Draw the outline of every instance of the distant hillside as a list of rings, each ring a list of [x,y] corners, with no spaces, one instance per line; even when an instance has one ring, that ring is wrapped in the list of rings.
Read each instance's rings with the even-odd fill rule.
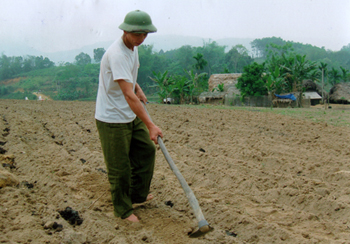
[[[155,52],[161,50],[166,51],[179,48],[185,45],[195,46],[193,47],[203,46],[205,42],[216,41],[219,45],[223,46],[227,46],[227,52],[233,46],[240,44],[244,46],[250,51],[251,47],[250,42],[255,39],[249,38],[228,38],[215,40],[206,38],[194,37],[187,36],[169,35],[161,36],[163,35],[149,35],[144,44],[150,45],[148,44],[153,44]]]
[[[161,50],[166,51],[176,49],[182,46],[187,45],[198,47],[199,46],[203,46],[205,42],[216,41],[220,45],[224,45],[228,47],[227,51],[233,46],[238,44],[242,44],[249,50],[251,50],[250,42],[254,40],[250,38],[229,38],[216,40],[203,38],[199,37],[183,36],[171,35],[166,35],[150,34],[144,43],[146,45],[153,45],[155,51],[159,51]],[[41,52],[32,48],[21,43],[8,43],[0,42],[0,54],[4,54],[7,56],[23,56],[30,55],[48,57],[52,61],[58,64],[61,62],[74,62],[75,56],[82,52],[89,54],[93,60],[93,49],[99,48],[103,48],[107,49],[111,44],[114,40],[109,41],[96,43],[92,45],[84,46],[79,49],[70,50],[50,53]]]
[[[79,49],[70,50],[58,52],[50,53],[46,53],[45,56],[46,56],[57,64],[61,62],[69,62],[73,63],[75,61],[75,57],[82,52],[85,53],[89,54],[92,60],[93,60],[94,56],[93,54],[93,50],[97,48],[103,48],[107,49],[113,42],[114,41],[108,41],[106,42],[102,42],[96,43],[92,45],[84,46]]]

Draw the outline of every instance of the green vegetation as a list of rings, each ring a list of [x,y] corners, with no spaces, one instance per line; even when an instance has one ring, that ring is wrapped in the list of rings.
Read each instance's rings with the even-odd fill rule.
[[[138,82],[145,92],[153,97],[155,93],[158,97],[158,101],[171,97],[177,103],[196,103],[198,95],[202,92],[208,90],[208,78],[215,73],[243,73],[238,86],[244,96],[254,96],[295,91],[301,91],[301,80],[311,78],[321,82],[323,76],[324,87],[329,90],[333,85],[339,82],[350,82],[350,44],[335,52],[308,45],[285,41],[280,38],[273,37],[269,38],[257,39],[252,42],[253,54],[249,54],[247,49],[241,45],[237,45],[228,50],[226,46],[220,46],[214,41],[206,42],[200,47],[185,46],[165,52],[161,50],[157,52],[153,50],[153,46],[143,45],[139,47],[139,56],[141,65],[139,69]],[[78,53],[74,62],[56,65],[46,57],[39,56],[11,57],[2,54],[0,58],[0,98],[17,98],[22,99],[26,96],[32,99],[32,93],[39,91],[55,100],[95,100],[98,86],[99,68],[99,63],[105,51],[103,47],[92,50],[94,54],[93,60],[87,53]],[[216,90],[223,90],[223,86],[218,86]]]
[[[213,88],[212,92],[213,91],[217,91],[222,92],[224,91],[224,84],[222,83],[220,84],[218,84],[217,87]]]
[[[315,81],[324,87],[324,83],[321,81],[327,81],[329,86],[333,86],[341,80],[344,82],[349,82],[349,71],[341,66],[342,76],[336,68],[333,67],[329,73],[327,69],[328,63],[312,61],[307,58],[306,54],[302,55],[296,52],[295,51],[291,43],[286,43],[281,46],[275,43],[271,43],[266,46],[265,51],[258,52],[258,54],[262,53],[264,62],[260,64],[255,62],[244,67],[244,71],[242,75],[238,80],[237,87],[241,91],[242,97],[247,96],[255,96],[268,95],[273,96],[274,93],[280,94],[285,93],[296,92],[300,94],[304,92],[302,82],[308,79]],[[256,49],[259,43],[256,39],[253,43]],[[300,95],[298,103],[300,107],[302,98]],[[280,41],[282,39],[276,39]]]
[[[241,77],[239,79],[238,77],[238,82],[236,86],[241,92],[242,97],[249,96],[257,96],[266,95],[267,93],[267,89],[265,83],[266,83],[263,79],[264,68],[264,64],[259,64],[255,62],[252,64],[244,67],[244,71]]]

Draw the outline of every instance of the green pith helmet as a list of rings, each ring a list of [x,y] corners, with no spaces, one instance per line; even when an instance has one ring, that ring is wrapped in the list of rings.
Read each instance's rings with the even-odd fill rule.
[[[137,33],[150,33],[155,32],[158,30],[157,29],[152,23],[151,17],[145,12],[138,10],[134,10],[136,11],[129,12],[125,17],[124,22],[118,27],[121,29],[128,32]]]

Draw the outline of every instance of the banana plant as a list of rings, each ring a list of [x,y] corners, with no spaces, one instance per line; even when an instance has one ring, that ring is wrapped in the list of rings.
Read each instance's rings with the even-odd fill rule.
[[[159,72],[157,73],[153,71],[153,73],[154,77],[150,77],[150,79],[154,81],[157,84],[149,87],[158,87],[158,89],[157,94],[159,95],[161,102],[165,99],[170,98],[173,91],[173,86],[175,82],[173,78],[172,77],[168,77],[168,71],[166,71],[163,73]]]
[[[187,71],[185,69],[185,72],[189,75],[190,79],[188,81],[188,88],[190,99],[190,103],[194,102],[193,101],[193,97],[196,90],[198,90],[199,86],[198,82],[200,78],[206,75],[207,73],[204,72],[199,74],[194,72],[193,70]]]
[[[175,80],[173,87],[172,86],[174,96],[178,98],[180,104],[184,104],[186,100],[186,98],[189,93],[189,82],[187,78],[183,76],[177,76],[173,79]]]
[[[212,92],[213,91],[217,91],[222,92],[224,91],[224,83],[220,83],[222,84],[218,84],[217,87],[213,88]]]
[[[293,90],[299,92],[300,96],[299,97],[299,106],[301,106],[302,95],[301,97],[301,95],[303,91],[302,81],[305,79],[310,79],[314,80],[317,79],[317,70],[316,63],[308,60],[306,60],[306,55],[302,56],[298,54],[288,60],[292,61],[287,65],[289,66],[284,65],[283,68],[284,68],[286,72],[285,76],[292,82],[293,86]]]
[[[283,86],[284,80],[284,79],[281,75],[280,70],[278,66],[275,66],[275,70],[270,70],[270,72],[268,76],[267,77],[266,87],[268,91],[268,93],[272,98],[273,93],[280,93]]]

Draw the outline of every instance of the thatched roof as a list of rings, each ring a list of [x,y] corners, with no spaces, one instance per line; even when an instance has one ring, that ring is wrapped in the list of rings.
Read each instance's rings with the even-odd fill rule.
[[[232,73],[230,74],[212,74],[209,79],[208,83],[209,91],[210,92],[216,87],[220,84],[224,84],[224,88],[226,92],[229,88],[233,89],[233,92],[236,93],[240,94],[239,90],[234,86],[237,84],[237,79],[243,74],[239,73]]]
[[[304,80],[303,83],[303,87],[304,87],[306,92],[310,92],[315,91],[322,97],[322,87],[320,85],[313,81],[309,79],[310,80]],[[323,91],[323,97],[327,97],[327,95],[328,95],[326,91]]]
[[[350,103],[350,83],[339,83],[334,86],[331,89],[329,94],[330,94],[329,98],[330,102],[337,103]]]

